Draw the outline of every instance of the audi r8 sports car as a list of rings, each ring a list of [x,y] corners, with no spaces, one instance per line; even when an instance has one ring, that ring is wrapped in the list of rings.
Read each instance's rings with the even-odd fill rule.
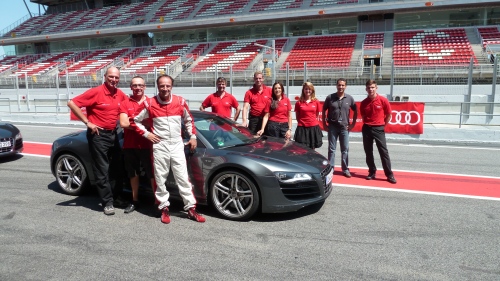
[[[23,141],[22,136],[20,131],[17,127],[10,123],[0,122],[0,157],[5,156],[21,153],[23,150]]]
[[[246,220],[257,212],[270,213],[296,211],[306,206],[322,202],[331,194],[333,170],[324,156],[300,144],[282,139],[267,137],[253,137],[247,128],[241,127],[232,121],[209,112],[192,111],[198,142],[198,146],[193,154],[186,146],[185,152],[190,178],[198,203],[211,205],[223,217],[235,220]],[[51,157],[51,168],[59,186],[68,194],[77,195],[94,183],[85,131],[62,136],[53,143]],[[166,185],[174,198],[178,193],[175,181],[170,173]]]

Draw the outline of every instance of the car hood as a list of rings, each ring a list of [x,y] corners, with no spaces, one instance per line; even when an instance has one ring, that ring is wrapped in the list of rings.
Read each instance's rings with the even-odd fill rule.
[[[13,125],[8,123],[0,122],[0,136],[4,136],[8,137],[10,136],[14,136],[19,133],[19,129],[18,129]]]
[[[328,163],[327,159],[322,155],[315,151],[301,144],[291,141],[285,141],[285,139],[269,137],[267,138],[255,143],[242,146],[230,147],[224,148],[224,150],[256,160],[262,160],[267,162],[271,161],[276,163],[280,163],[288,166],[292,165],[296,166],[297,170],[309,170],[307,166],[313,167],[321,171],[327,167]]]

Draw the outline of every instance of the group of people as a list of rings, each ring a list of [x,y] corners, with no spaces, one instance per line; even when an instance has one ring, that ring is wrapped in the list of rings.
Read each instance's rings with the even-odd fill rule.
[[[91,89],[69,101],[68,106],[72,111],[87,127],[87,137],[89,149],[92,159],[92,167],[97,188],[102,202],[104,214],[109,215],[115,214],[115,207],[125,207],[124,213],[133,212],[139,204],[138,196],[140,164],[151,181],[162,222],[166,224],[170,223],[169,204],[169,193],[165,185],[166,180],[171,168],[179,190],[188,218],[200,222],[205,222],[205,218],[196,209],[196,202],[188,176],[186,160],[184,154],[184,145],[188,145],[193,152],[197,145],[194,121],[184,98],[172,94],[174,79],[166,74],[157,77],[158,95],[152,98],[145,97],[146,84],[142,77],[137,76],[132,79],[130,85],[133,94],[129,97],[117,88],[121,72],[115,67],[111,67],[106,71],[104,84]],[[117,121],[124,129],[123,158],[132,189],[132,202],[127,203],[120,199],[121,189],[121,151],[117,135]],[[184,124],[190,137],[188,144],[183,143],[181,128]],[[86,115],[81,109],[86,108]]]
[[[106,71],[104,83],[83,93],[68,102],[68,108],[88,127],[86,133],[95,181],[103,206],[103,210],[106,215],[115,215],[115,207],[125,207],[124,213],[132,213],[139,205],[138,191],[140,169],[141,165],[151,182],[162,223],[170,224],[169,205],[169,192],[166,187],[165,183],[171,168],[188,217],[198,222],[205,222],[205,218],[196,210],[196,202],[189,179],[183,146],[188,145],[193,152],[196,148],[197,144],[194,122],[185,98],[172,94],[174,79],[167,75],[162,75],[157,78],[158,95],[149,99],[145,94],[146,85],[143,77],[135,76],[129,84],[133,95],[128,96],[116,87],[120,79],[120,71],[115,67],[111,67]],[[348,167],[349,131],[353,129],[356,123],[358,111],[353,97],[345,93],[347,81],[341,77],[336,84],[337,92],[328,96],[322,106],[316,95],[314,85],[308,81],[303,84],[300,98],[296,101],[294,109],[297,125],[293,139],[312,149],[321,147],[323,136],[318,119],[321,111],[323,118],[323,127],[328,130],[328,157],[330,164],[334,165],[337,140],[339,140],[342,158],[341,165],[344,176],[350,178],[351,174]],[[212,111],[220,115],[237,121],[242,109],[242,124],[255,136],[267,135],[292,140],[292,105],[290,99],[286,96],[282,82],[275,82],[271,88],[265,85],[262,72],[254,72],[254,85],[245,93],[243,110],[239,105],[235,97],[226,91],[227,80],[221,76],[216,82],[216,92],[208,96],[198,108],[202,111],[210,107]],[[362,129],[363,143],[369,172],[366,180],[375,179],[377,169],[374,162],[373,151],[374,140],[379,152],[386,177],[389,182],[396,183],[392,170],[386,143],[384,127],[391,119],[391,109],[388,100],[377,93],[377,83],[370,79],[366,84],[367,97],[361,102],[360,111],[364,124]],[[132,190],[132,202],[126,202],[120,198],[121,191],[122,151],[119,144],[117,134],[118,122],[124,130],[123,157],[125,168]],[[190,138],[189,142],[184,145],[181,132],[183,124]],[[349,118],[351,109],[354,114],[351,124]],[[231,117],[233,107],[236,113]],[[86,115],[81,109],[86,108]]]
[[[327,96],[323,104],[316,98],[316,92],[313,84],[309,82],[303,83],[300,97],[296,103],[294,109],[297,125],[294,135],[294,140],[312,149],[321,147],[323,143],[323,135],[317,119],[322,112],[323,128],[328,131],[328,158],[332,166],[334,165],[335,155],[338,140],[340,144],[341,156],[341,166],[344,176],[348,178],[352,177],[348,167],[349,133],[355,126],[358,114],[357,106],[353,97],[344,92],[348,86],[345,78],[339,78],[336,83],[337,92]],[[292,133],[292,120],[291,103],[285,94],[283,85],[278,81],[270,88],[263,84],[263,74],[257,71],[254,75],[254,86],[245,93],[244,100],[242,125],[247,127],[253,134],[258,136],[263,135],[291,139]],[[391,120],[391,108],[387,99],[377,93],[377,82],[369,79],[366,84],[367,97],[361,102],[360,111],[363,122],[362,132],[364,149],[366,156],[366,163],[369,170],[366,179],[371,180],[376,177],[376,167],[373,154],[373,142],[375,142],[379,152],[383,168],[388,181],[393,184],[397,182],[392,171],[390,159],[386,143],[384,127]],[[353,111],[353,119],[350,123],[350,111]],[[234,120],[238,120],[236,115]],[[237,112],[239,115],[239,106]]]

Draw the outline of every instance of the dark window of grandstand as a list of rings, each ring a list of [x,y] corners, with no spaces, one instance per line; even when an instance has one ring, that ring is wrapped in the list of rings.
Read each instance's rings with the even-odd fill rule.
[[[359,26],[359,31],[364,33],[369,32],[377,32],[392,31],[394,23],[394,13],[387,13],[385,14],[364,15],[358,16]]]
[[[50,53],[50,47],[48,42],[36,42],[38,43],[34,43],[35,50],[35,54],[48,53]]]
[[[153,37],[151,37],[147,34],[133,34],[132,37],[133,47],[152,46],[153,44]]]
[[[319,35],[333,34],[342,33],[357,33],[357,23],[356,18],[352,17],[353,18],[341,18],[318,20],[313,21],[293,22],[285,22],[285,33],[284,35],[289,37],[296,36]]]
[[[498,7],[494,8],[491,8],[487,9],[486,15],[487,17],[487,24],[490,25],[496,25],[500,24],[500,8]]]
[[[89,39],[72,39],[70,40],[66,40],[50,42],[50,49],[52,53],[69,51],[88,50],[89,48]]]
[[[461,9],[437,11],[425,12],[399,13],[395,15],[395,30],[402,30],[421,29],[436,28],[461,27],[479,25],[486,25],[486,20],[484,14],[484,9],[473,8],[469,9]]]
[[[379,66],[380,66],[380,57],[378,58],[365,58],[364,61],[364,67],[371,67],[372,65]]]
[[[15,46],[15,55],[21,55],[30,54],[34,54],[34,48],[35,50],[33,43],[29,43],[31,44],[20,44]],[[4,51],[7,53],[7,50]]]

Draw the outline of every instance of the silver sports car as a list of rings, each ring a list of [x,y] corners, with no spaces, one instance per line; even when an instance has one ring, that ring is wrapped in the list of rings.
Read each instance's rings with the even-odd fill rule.
[[[324,156],[300,144],[282,139],[267,137],[254,137],[246,128],[238,126],[233,121],[208,112],[191,111],[195,121],[198,146],[194,154],[186,148],[185,153],[194,194],[198,203],[211,205],[219,214],[226,218],[236,220],[246,220],[257,212],[272,213],[296,211],[306,206],[323,202],[331,194],[333,170]],[[91,167],[91,160],[84,131],[61,137],[53,143],[51,157],[51,170],[63,191],[71,195],[77,195],[93,184],[94,178]],[[175,181],[170,174],[166,184],[173,197],[178,194]]]

